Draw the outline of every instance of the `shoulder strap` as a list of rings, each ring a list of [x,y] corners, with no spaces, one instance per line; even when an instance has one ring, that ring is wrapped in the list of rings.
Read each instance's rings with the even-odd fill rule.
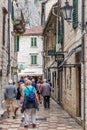
[[[29,91],[29,92],[33,92],[33,86],[31,91],[30,90],[28,87],[26,87]]]
[[[26,87],[29,91],[30,91],[28,87]]]

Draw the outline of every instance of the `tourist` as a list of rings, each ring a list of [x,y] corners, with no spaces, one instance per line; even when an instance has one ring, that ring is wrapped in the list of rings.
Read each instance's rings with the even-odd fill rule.
[[[44,82],[41,87],[41,93],[43,97],[44,103],[43,101],[44,105],[44,108],[50,108],[50,101],[51,89],[50,85],[46,82],[46,79],[44,79]]]
[[[22,93],[24,97],[24,100],[22,108],[22,112],[24,112],[25,118],[24,127],[28,127],[30,122],[30,116],[31,118],[32,126],[33,128],[36,127],[36,109],[38,109],[38,104],[36,103],[40,103],[39,102],[37,94],[35,87],[34,88],[31,84],[33,83],[29,80],[27,79],[29,78],[26,78],[24,79],[25,83],[25,87],[23,89],[23,93]],[[31,96],[33,93],[33,98],[34,99],[30,100],[32,96]]]
[[[17,118],[16,117],[16,98],[17,92],[16,88],[13,84],[13,81],[10,79],[8,83],[10,83],[6,86],[4,94],[4,97],[6,101],[6,106],[7,110],[8,118],[10,117],[10,107],[12,106],[13,115],[13,119]]]

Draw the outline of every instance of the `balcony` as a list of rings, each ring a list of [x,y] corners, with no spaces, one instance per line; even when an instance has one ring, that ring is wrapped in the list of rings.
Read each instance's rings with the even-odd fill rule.
[[[23,34],[25,31],[25,22],[24,17],[22,11],[23,10],[17,9],[15,10],[13,11],[15,11],[14,15],[14,19],[13,23],[14,27],[14,33],[17,34]]]

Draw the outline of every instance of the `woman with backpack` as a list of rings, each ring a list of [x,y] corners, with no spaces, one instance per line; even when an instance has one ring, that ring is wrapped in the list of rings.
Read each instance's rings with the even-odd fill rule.
[[[39,100],[38,99],[37,93],[35,87],[34,88],[31,84],[33,83],[29,80],[27,79],[29,78],[25,78],[24,80],[25,86],[23,89],[22,94],[24,96],[24,100],[22,108],[22,112],[24,112],[25,118],[24,127],[28,127],[30,123],[30,116],[31,118],[32,126],[33,128],[36,127],[36,109],[38,109]]]

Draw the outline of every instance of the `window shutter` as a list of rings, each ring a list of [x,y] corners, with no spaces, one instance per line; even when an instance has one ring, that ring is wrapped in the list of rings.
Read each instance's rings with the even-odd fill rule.
[[[33,38],[31,38],[31,46],[33,46]]]
[[[37,38],[34,38],[34,46],[37,46]]]
[[[58,43],[63,43],[64,33],[64,22],[62,17],[61,16],[61,20],[58,21]]]
[[[37,56],[35,56],[35,60],[34,58],[35,61],[35,64],[37,64]]]
[[[17,52],[19,51],[19,36],[15,36],[14,39],[14,51]]]
[[[12,1],[12,5],[11,16],[12,20],[14,20],[14,8],[13,3]]]
[[[16,45],[17,41],[16,36],[14,36],[14,50],[16,53]]]
[[[78,27],[78,0],[73,0],[73,27],[74,29]]]
[[[17,53],[19,50],[19,36],[17,36]]]
[[[37,56],[33,55],[32,57],[31,55],[31,64],[37,64]]]
[[[33,64],[33,56],[31,56],[31,64]]]

